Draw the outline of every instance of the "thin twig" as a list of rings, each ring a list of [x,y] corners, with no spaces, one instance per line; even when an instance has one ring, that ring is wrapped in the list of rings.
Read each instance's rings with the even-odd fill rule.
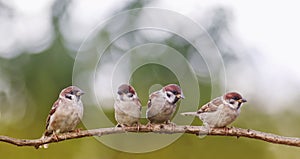
[[[19,146],[33,146],[37,147],[44,144],[56,142],[60,142],[66,140],[79,138],[93,136],[100,136],[114,134],[118,134],[128,132],[136,133],[139,132],[147,133],[151,132],[156,133],[172,134],[179,133],[184,133],[200,135],[228,136],[244,137],[256,139],[276,144],[280,144],[300,147],[300,138],[293,137],[289,137],[281,136],[269,133],[262,132],[254,130],[238,128],[211,128],[209,131],[206,127],[200,126],[183,126],[161,125],[147,126],[142,125],[139,128],[135,127],[117,128],[119,127],[106,128],[102,128],[90,130],[86,130],[77,132],[72,132],[60,134],[53,136],[48,137],[39,139],[19,139],[6,136],[0,136],[0,141],[8,143]]]

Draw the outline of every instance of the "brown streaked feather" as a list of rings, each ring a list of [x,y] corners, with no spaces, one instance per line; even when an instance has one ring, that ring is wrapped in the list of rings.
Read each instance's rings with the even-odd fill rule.
[[[214,105],[217,106],[218,106],[222,104],[223,104],[223,102],[221,98],[222,97],[218,97],[214,99],[210,102]]]
[[[152,99],[157,97],[159,92],[152,92],[154,93],[150,94],[149,99],[147,104],[148,108],[150,108],[152,104],[151,102],[151,98]]]
[[[219,105],[223,104],[222,103],[222,101],[220,97],[213,99],[212,101],[206,104],[200,108],[197,112],[198,114],[206,112],[213,112],[217,110]]]
[[[57,100],[56,100],[51,109],[47,118],[46,123],[46,130],[47,130],[50,123],[50,118],[52,114],[54,114],[57,109],[57,108],[59,105],[60,99],[59,99]]]

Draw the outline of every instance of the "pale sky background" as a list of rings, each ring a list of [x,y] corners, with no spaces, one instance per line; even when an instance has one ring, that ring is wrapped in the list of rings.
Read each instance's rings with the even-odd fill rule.
[[[252,49],[257,56],[255,62],[258,69],[257,76],[261,79],[258,81],[248,81],[248,76],[255,76],[247,74],[250,68],[245,67],[238,71],[243,72],[240,77],[235,77],[231,76],[232,70],[228,70],[228,89],[237,89],[250,96],[258,92],[264,95],[261,100],[265,98],[276,99],[271,101],[267,104],[272,110],[275,104],[279,108],[283,104],[292,99],[296,99],[299,94],[300,82],[300,64],[298,61],[300,57],[299,39],[300,35],[300,11],[298,2],[294,0],[284,0],[276,1],[266,0],[262,1],[256,0],[247,1],[225,0],[161,0],[149,4],[148,7],[152,7],[163,8],[175,11],[194,19],[199,19],[207,9],[216,6],[225,6],[231,10],[233,14],[234,20],[231,26],[231,30],[235,37],[239,42],[250,54]],[[2,2],[16,11],[12,19],[0,15],[0,57],[8,58],[12,58],[24,52],[34,53],[38,53],[51,45],[53,28],[51,20],[51,5],[55,1],[51,0],[12,0]],[[112,11],[117,11],[125,5],[128,1],[106,0],[74,0],[68,10],[71,18],[62,30],[65,39],[71,43],[80,43],[87,35],[91,29],[104,20],[109,18]],[[288,87],[293,84],[298,87]],[[258,87],[251,87],[254,83]]]

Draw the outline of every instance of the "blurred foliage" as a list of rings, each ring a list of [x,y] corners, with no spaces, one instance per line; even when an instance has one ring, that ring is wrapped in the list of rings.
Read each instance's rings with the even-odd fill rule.
[[[241,158],[245,159],[262,158],[299,158],[300,152],[298,148],[279,145],[275,145],[255,140],[243,138],[225,137],[213,137],[211,136],[202,138],[191,135],[184,135],[175,142],[165,148],[152,152],[141,154],[134,154],[117,151],[110,148],[104,145],[94,138],[85,138],[67,141],[56,144],[51,144],[47,150],[42,149],[36,150],[32,147],[18,147],[8,144],[0,142],[0,150],[1,158],[5,159],[26,158],[34,159],[47,158],[88,158],[92,159],[103,158],[125,159],[128,158],[169,158],[173,159],[190,158]],[[57,36],[51,47],[39,54],[24,54],[12,59],[0,59],[0,69],[2,77],[7,77],[11,86],[15,91],[19,91],[21,86],[25,86],[24,96],[26,97],[27,109],[21,120],[10,122],[4,121],[7,119],[0,116],[0,134],[20,138],[39,138],[44,130],[45,120],[53,103],[57,98],[59,91],[63,88],[72,84],[72,72],[74,59],[69,55],[73,53],[65,47],[63,38],[60,34],[58,29],[56,29]],[[246,104],[243,109],[240,117],[233,125],[239,127],[248,128],[290,136],[298,136],[300,129],[297,122],[299,118],[296,113],[290,112],[283,112],[274,117],[252,107],[251,104]],[[159,83],[163,85],[170,83],[177,83],[178,81],[175,76],[167,69],[158,65],[145,65],[137,70],[133,75],[130,81],[140,93],[139,96],[145,105],[148,98],[148,88],[154,83]],[[218,36],[226,24],[226,11],[218,9],[216,15],[225,15],[225,17],[218,16],[216,22],[219,25],[214,25],[208,30],[218,43]],[[199,102],[199,106],[206,103],[210,100],[211,83],[206,81],[199,82],[199,86],[200,90],[208,93],[203,93]],[[169,45],[175,48],[187,56],[191,46],[183,42],[179,48],[176,41],[172,37],[165,41]],[[144,3],[137,1],[133,1],[126,6],[123,10],[142,7]],[[3,104],[6,97],[1,92],[0,97],[1,101],[0,110],[2,114],[8,107]],[[225,49],[224,56],[235,60],[234,54],[230,54],[230,49]],[[114,121],[113,110],[105,112],[113,122]],[[196,118],[192,124],[197,125],[202,123]],[[53,17],[58,18],[64,13],[58,13]],[[58,19],[54,19],[54,24],[57,28]],[[67,6],[67,0],[63,3]],[[56,7],[59,4],[57,0]],[[78,127],[84,127],[83,124]],[[15,100],[19,100],[17,96]]]

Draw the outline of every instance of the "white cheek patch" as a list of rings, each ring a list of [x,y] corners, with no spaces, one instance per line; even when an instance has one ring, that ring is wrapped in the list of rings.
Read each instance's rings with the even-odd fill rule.
[[[234,105],[236,105],[236,102],[233,104],[230,103],[230,101],[224,100],[222,97],[222,102],[227,104],[227,105],[233,109],[234,109],[238,108]]]
[[[173,103],[175,99],[176,98],[174,94],[170,92],[166,92],[165,95],[165,97],[169,103]],[[169,96],[168,97],[168,95],[169,95]]]
[[[72,100],[73,98],[71,94],[67,94],[64,96],[68,99]]]
[[[71,95],[71,99],[73,100],[77,98],[73,95]]]
[[[230,104],[229,102],[229,106],[234,109],[237,109],[239,107],[239,103],[236,101],[234,101],[234,104]]]
[[[67,94],[66,97],[71,100],[73,101],[77,100],[75,101],[79,101],[81,99],[79,98],[78,98],[74,95],[70,94]]]
[[[230,107],[234,109],[238,108],[237,107],[237,103],[235,101],[234,104],[229,104]]]
[[[129,99],[133,100],[137,98],[137,95],[135,94]]]

